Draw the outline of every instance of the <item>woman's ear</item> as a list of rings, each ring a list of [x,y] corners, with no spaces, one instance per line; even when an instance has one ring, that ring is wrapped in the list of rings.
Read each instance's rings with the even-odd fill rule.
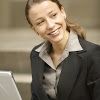
[[[66,18],[66,13],[64,7],[61,7],[61,11],[62,15],[64,18],[65,20]]]

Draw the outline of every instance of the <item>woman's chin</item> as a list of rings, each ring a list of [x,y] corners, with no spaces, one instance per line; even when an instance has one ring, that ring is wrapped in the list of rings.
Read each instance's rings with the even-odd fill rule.
[[[58,43],[62,40],[64,39],[61,37],[57,37],[50,40],[50,42],[54,44],[54,43]]]

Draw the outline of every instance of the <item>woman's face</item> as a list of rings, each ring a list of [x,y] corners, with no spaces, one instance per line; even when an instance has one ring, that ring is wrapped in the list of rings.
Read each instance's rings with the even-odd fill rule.
[[[62,6],[61,11],[59,8],[56,3],[52,2],[48,0],[49,1],[42,1],[44,2],[34,4],[29,11],[29,17],[31,22],[33,26],[34,31],[38,33],[41,37],[51,42],[51,43],[55,43],[60,41],[63,40],[64,37],[66,32],[66,21],[65,23],[66,16],[65,12]]]

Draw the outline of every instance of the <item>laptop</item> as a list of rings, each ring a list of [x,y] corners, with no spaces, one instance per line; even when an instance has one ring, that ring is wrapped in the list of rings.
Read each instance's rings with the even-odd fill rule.
[[[21,96],[20,95],[14,80],[12,72],[8,71],[0,71],[0,100],[22,100]]]

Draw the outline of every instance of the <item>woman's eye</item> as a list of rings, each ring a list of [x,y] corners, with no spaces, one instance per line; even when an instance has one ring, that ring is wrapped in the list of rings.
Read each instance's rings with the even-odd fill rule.
[[[56,17],[57,13],[54,13],[53,15],[52,13],[52,17]]]
[[[36,23],[37,25],[41,25],[44,21],[41,21]]]

